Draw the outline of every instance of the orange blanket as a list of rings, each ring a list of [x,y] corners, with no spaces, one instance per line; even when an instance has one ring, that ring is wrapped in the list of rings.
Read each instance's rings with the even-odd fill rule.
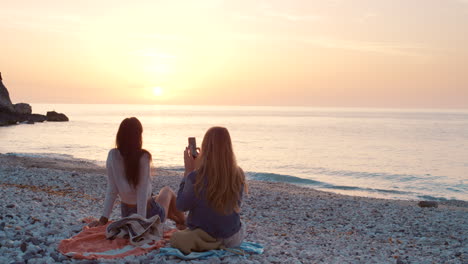
[[[138,247],[131,245],[128,239],[117,238],[114,240],[107,240],[105,234],[107,225],[111,223],[110,221],[109,223],[103,226],[95,227],[91,228],[86,225],[81,232],[69,239],[65,239],[60,242],[58,248],[59,252],[67,256],[78,259],[99,259],[97,258],[110,259],[123,258],[132,255],[136,256],[145,254],[152,250],[158,249],[166,245],[172,235],[178,229],[174,229],[164,232],[164,237],[162,240],[147,244]]]

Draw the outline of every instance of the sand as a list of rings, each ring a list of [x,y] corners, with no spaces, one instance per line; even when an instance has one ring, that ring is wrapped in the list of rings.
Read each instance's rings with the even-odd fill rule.
[[[283,183],[249,181],[249,193],[244,199],[241,215],[247,226],[247,240],[265,245],[265,254],[253,255],[245,259],[237,257],[216,258],[192,263],[468,263],[468,203],[461,201],[440,202],[438,208],[419,208],[416,201],[390,200],[340,195]],[[0,190],[2,202],[0,206],[0,263],[82,263],[61,255],[56,249],[60,240],[70,237],[79,232],[84,225],[81,220],[88,216],[99,217],[102,210],[106,184],[105,168],[84,160],[23,157],[0,154]],[[173,171],[153,170],[153,188],[154,192],[167,185],[177,191],[182,174]],[[155,251],[146,255],[121,259],[120,263],[180,263],[178,259],[155,256],[159,252]],[[119,218],[119,206],[115,205],[111,219]],[[91,263],[106,262],[99,260]]]

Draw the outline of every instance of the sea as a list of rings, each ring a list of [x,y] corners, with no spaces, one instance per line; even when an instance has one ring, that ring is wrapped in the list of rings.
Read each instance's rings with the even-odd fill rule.
[[[250,179],[263,181],[282,182],[348,195],[393,199],[418,200],[468,200],[468,110],[332,108],[245,106],[184,106],[138,105],[86,104],[32,104],[34,114],[54,110],[67,114],[71,121],[61,123],[45,122],[32,125],[24,124],[0,128],[0,154],[85,159],[104,166],[109,149],[115,147],[115,136],[121,121],[127,117],[136,117],[144,124],[143,146],[152,153],[154,166],[168,170],[183,171],[183,153],[189,137],[196,137],[199,146],[204,134],[211,126],[225,126],[230,132],[237,160]]]

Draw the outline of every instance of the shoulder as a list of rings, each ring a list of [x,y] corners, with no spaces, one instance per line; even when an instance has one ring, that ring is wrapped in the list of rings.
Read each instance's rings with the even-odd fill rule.
[[[111,161],[115,159],[115,158],[120,156],[120,153],[118,149],[116,148],[112,148],[114,149],[109,150],[108,154],[107,161]]]
[[[197,172],[195,169],[194,171],[193,171],[186,176],[189,181],[190,179],[190,182],[194,183],[196,182]]]
[[[142,151],[144,152],[141,154],[140,160],[148,161],[152,160],[150,159],[152,158],[150,153],[146,151]]]
[[[240,173],[241,177],[244,177],[245,179],[245,174],[242,168],[240,167],[238,167],[239,175]]]
[[[143,152],[140,157],[140,164],[150,164],[152,161],[152,157],[150,153],[146,151],[143,151]]]
[[[120,154],[119,150],[117,148],[113,148],[109,150],[108,155],[109,156],[117,154]]]

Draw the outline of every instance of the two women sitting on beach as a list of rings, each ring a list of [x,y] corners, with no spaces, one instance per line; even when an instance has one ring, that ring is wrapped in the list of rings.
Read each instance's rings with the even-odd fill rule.
[[[241,223],[239,214],[243,191],[247,187],[243,171],[237,165],[229,133],[226,128],[218,127],[210,128],[205,134],[200,152],[195,160],[187,147],[184,152],[185,173],[180,185],[177,197],[170,187],[163,187],[157,196],[152,196],[152,191],[150,171],[151,154],[142,148],[142,126],[137,118],[131,117],[122,121],[119,128],[116,139],[116,148],[110,150],[108,156],[106,165],[107,169],[108,183],[103,213],[100,219],[91,223],[91,227],[106,224],[118,194],[121,200],[121,217],[127,217],[135,213],[148,218],[158,214],[162,222],[168,218],[174,221],[179,229],[183,229],[187,226],[191,230],[199,228],[218,240],[226,247],[240,246],[245,235],[245,226]],[[187,220],[183,211],[189,211]]]

